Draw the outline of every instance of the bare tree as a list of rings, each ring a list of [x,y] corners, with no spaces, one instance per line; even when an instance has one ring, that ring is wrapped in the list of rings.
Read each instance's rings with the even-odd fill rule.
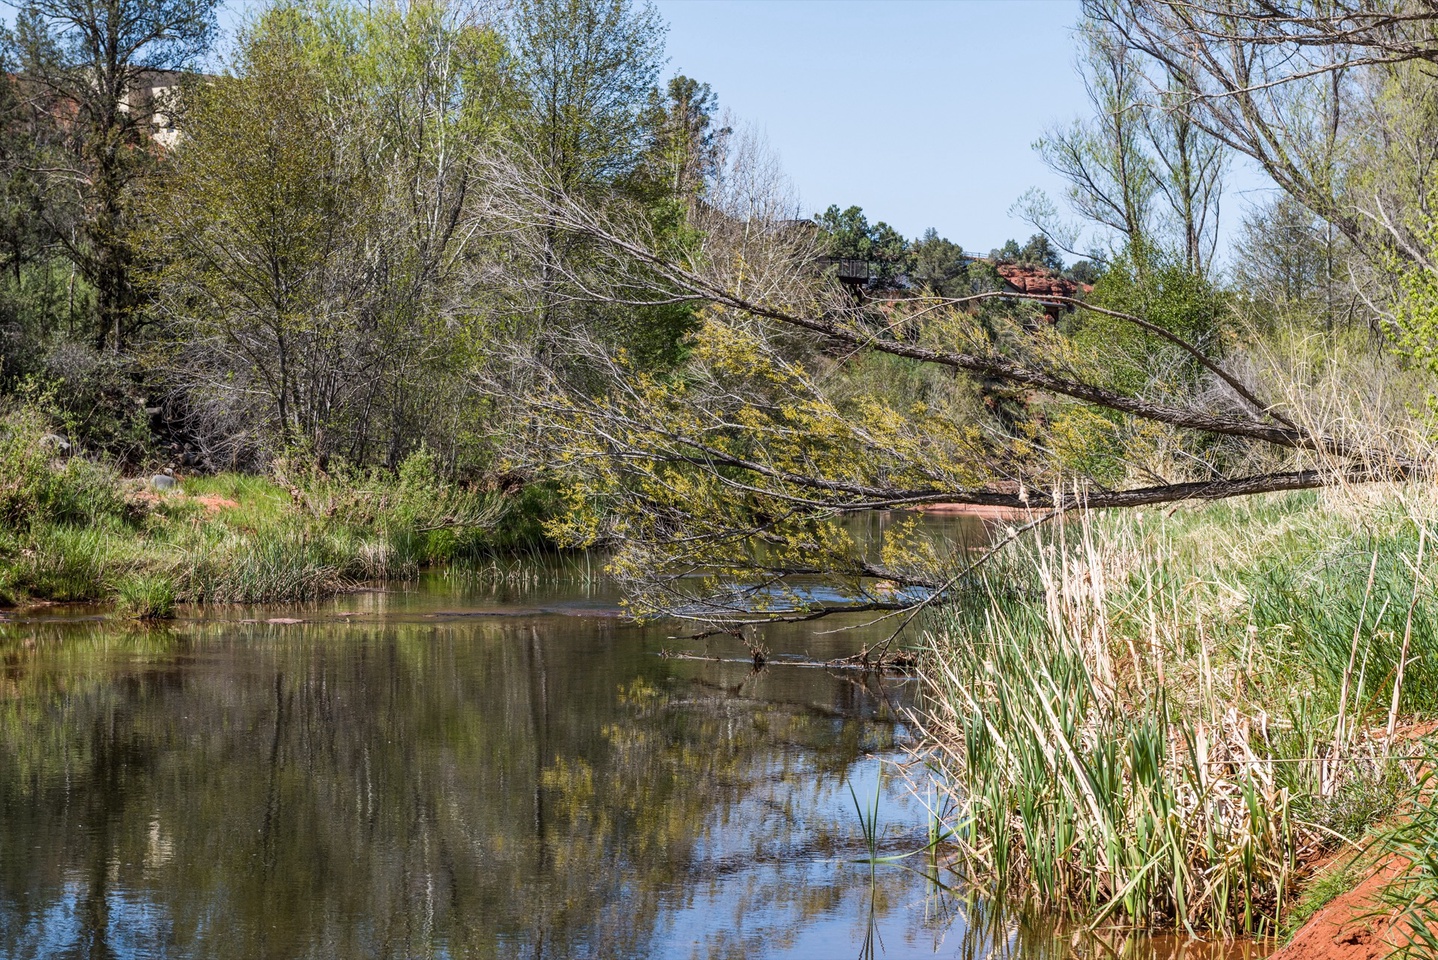
[[[1079,29],[1083,50],[1080,69],[1092,109],[1090,117],[1047,132],[1035,145],[1045,162],[1069,184],[1067,198],[1074,213],[1118,238],[1118,247],[1141,254],[1172,246],[1192,272],[1204,274],[1211,264],[1217,241],[1219,208],[1227,150],[1193,121],[1191,103],[1179,78],[1170,74],[1161,82],[1153,77],[1154,61],[1127,45],[1111,27],[1091,17]],[[1078,238],[1062,228],[1046,200],[1033,194],[1020,204],[1027,218],[1071,252],[1077,252]]]
[[[1081,356],[1059,331],[1036,324],[1022,309],[982,319],[973,312],[991,301],[1026,299],[1000,293],[859,305],[814,270],[810,227],[779,215],[785,205],[765,189],[730,191],[702,220],[703,247],[680,254],[656,247],[642,217],[565,195],[536,168],[495,160],[489,180],[504,185],[489,214],[513,225],[517,243],[540,228],[583,237],[600,256],[590,264],[563,265],[555,295],[623,304],[682,301],[701,304],[702,326],[690,343],[690,362],[674,377],[652,376],[578,331],[560,345],[602,376],[606,389],[576,388],[556,366],[531,365],[522,400],[534,415],[536,460],[562,472],[572,487],[569,535],[577,542],[607,539],[620,547],[615,566],[635,584],[637,612],[681,612],[731,622],[767,609],[776,616],[807,616],[829,609],[906,609],[946,593],[954,584],[955,563],[921,542],[877,560],[845,533],[838,513],[948,502],[1028,509],[1037,520],[1080,506],[1118,507],[1318,487],[1332,483],[1411,477],[1427,469],[1415,456],[1308,422],[1239,373],[1145,317],[1073,303],[1136,330],[1153,343],[1154,364],[1192,364],[1202,373],[1195,381],[1156,376],[1143,388],[1129,391],[1108,381],[1103,358]],[[1146,422],[1193,438],[1192,447],[1237,451],[1233,457],[1194,457],[1186,476],[1128,474],[1117,484],[1065,470],[1040,431],[1016,434],[991,421],[962,421],[920,404],[903,410],[874,397],[840,396],[834,379],[852,359],[865,354],[999,382],[1033,395],[1035,408],[1053,414],[1093,410],[1099,430]],[[833,592],[827,604],[792,586],[795,578],[822,578]],[[1237,473],[1223,464],[1259,466]]]
[[[1085,15],[1114,33],[1127,48],[1153,58],[1176,83],[1193,109],[1193,123],[1228,147],[1252,158],[1282,188],[1360,247],[1372,244],[1372,230],[1345,192],[1343,169],[1345,140],[1360,119],[1353,114],[1360,85],[1371,80],[1370,68],[1433,61],[1438,51],[1433,31],[1438,15],[1428,4],[1402,2],[1391,5],[1301,0],[1275,3],[1235,0],[1085,0]]]

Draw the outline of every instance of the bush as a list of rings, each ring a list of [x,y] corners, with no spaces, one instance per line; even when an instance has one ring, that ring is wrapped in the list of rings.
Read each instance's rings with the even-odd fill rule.
[[[32,408],[20,408],[0,418],[0,522],[14,528],[25,528],[38,519],[50,523],[93,524],[107,518],[123,518],[126,510],[125,496],[118,475],[112,470],[79,458],[66,458],[62,444],[69,441],[46,439],[53,436],[42,417]]]

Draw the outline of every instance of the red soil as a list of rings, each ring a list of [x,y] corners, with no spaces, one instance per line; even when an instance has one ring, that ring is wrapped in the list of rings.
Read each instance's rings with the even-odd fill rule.
[[[1380,960],[1396,953],[1395,943],[1403,943],[1403,928],[1378,898],[1384,886],[1406,869],[1407,864],[1396,857],[1390,857],[1377,866],[1360,884],[1336,898],[1316,913],[1298,932],[1290,943],[1272,956],[1269,960]]]

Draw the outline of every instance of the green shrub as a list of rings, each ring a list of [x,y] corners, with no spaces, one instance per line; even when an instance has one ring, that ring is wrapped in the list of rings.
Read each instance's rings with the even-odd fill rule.
[[[126,511],[124,492],[118,475],[113,469],[78,458],[65,459],[55,445],[44,438],[51,434],[43,418],[32,409],[20,408],[0,418],[0,522],[18,529],[38,520],[53,524],[92,524],[104,518],[123,518]]]

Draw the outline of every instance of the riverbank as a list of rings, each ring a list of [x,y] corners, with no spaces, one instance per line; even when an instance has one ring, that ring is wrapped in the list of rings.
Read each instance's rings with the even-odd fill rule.
[[[234,474],[200,477],[127,479],[111,467],[79,458],[63,458],[34,431],[13,428],[0,438],[0,606],[44,602],[113,602],[121,614],[139,618],[167,618],[177,603],[254,603],[310,600],[341,592],[363,582],[413,579],[423,568],[447,562],[496,563],[517,551],[540,549],[545,490],[533,487],[515,494],[444,479],[433,457],[422,450],[405,461],[396,473],[328,473],[294,462],[278,462],[268,476]]]
[[[1438,508],[1432,489],[1416,487],[1265,497],[1208,506],[1080,517],[1007,549],[975,580],[968,600],[931,623],[925,671],[932,702],[928,735],[959,810],[953,822],[967,869],[985,873],[1037,908],[1110,921],[1252,935],[1276,934],[1319,863],[1413,802],[1428,738],[1408,736],[1414,724],[1438,713],[1438,618],[1431,537]]]

